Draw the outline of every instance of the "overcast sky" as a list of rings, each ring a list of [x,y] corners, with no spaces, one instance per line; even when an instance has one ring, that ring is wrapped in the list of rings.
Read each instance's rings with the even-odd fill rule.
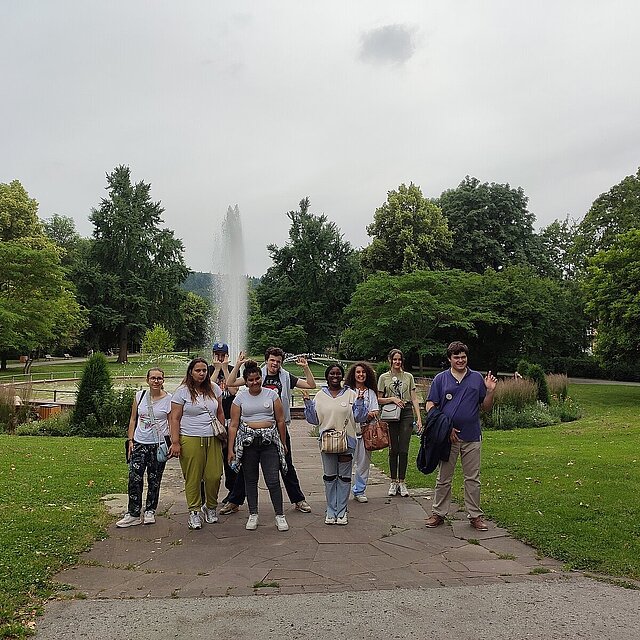
[[[212,1],[0,0],[0,183],[18,179],[38,202],[43,219],[56,213],[73,217],[81,235],[91,235],[88,215],[104,195],[105,174],[119,164],[129,165],[134,179],[152,183],[152,198],[163,202],[165,223],[184,241],[187,264],[195,270],[210,270],[214,230],[229,205],[239,204],[247,247],[247,273],[260,276],[270,264],[266,244],[284,244],[288,231],[286,213],[309,195],[313,213],[326,213],[356,248],[369,243],[365,228],[391,188],[413,181],[430,197],[456,186],[467,174],[489,182],[506,182],[524,189],[539,227],[567,215],[581,220],[594,198],[640,166],[640,4],[637,0],[473,1]]]

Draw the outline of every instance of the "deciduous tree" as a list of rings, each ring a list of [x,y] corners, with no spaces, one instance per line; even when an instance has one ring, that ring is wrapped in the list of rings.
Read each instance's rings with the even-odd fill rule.
[[[387,201],[375,211],[373,223],[367,226],[367,233],[373,239],[371,244],[362,251],[361,260],[364,269],[369,272],[384,271],[395,274],[412,272],[418,269],[436,269],[444,266],[444,256],[452,247],[452,237],[439,207],[424,197],[419,187],[412,183],[408,186],[402,184],[395,190],[388,191]]]

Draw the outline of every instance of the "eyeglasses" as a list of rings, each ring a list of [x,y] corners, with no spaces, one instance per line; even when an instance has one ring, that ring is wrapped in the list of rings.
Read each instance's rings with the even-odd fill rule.
[[[165,379],[162,377],[150,377],[149,380],[152,381],[162,381]]]

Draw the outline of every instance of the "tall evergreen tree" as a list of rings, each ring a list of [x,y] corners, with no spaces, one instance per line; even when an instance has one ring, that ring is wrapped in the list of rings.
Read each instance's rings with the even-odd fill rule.
[[[127,362],[129,336],[133,332],[139,335],[153,322],[163,322],[170,324],[170,317],[179,301],[177,291],[189,272],[183,261],[183,244],[169,229],[161,229],[163,209],[159,202],[151,202],[150,185],[143,182],[132,184],[129,167],[120,165],[107,175],[107,198],[102,199],[99,208],[93,209],[90,218],[94,226],[93,242],[85,262],[79,290],[82,294],[85,305],[89,308],[95,346],[105,347],[114,342],[118,343],[118,362]]]

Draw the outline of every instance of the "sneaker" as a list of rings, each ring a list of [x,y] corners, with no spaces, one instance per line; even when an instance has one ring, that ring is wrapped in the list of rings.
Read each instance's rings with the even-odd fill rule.
[[[227,502],[219,509],[218,513],[221,515],[227,515],[229,514],[238,512],[239,508],[239,506],[233,503],[229,502]]]
[[[410,495],[406,485],[405,482],[399,482],[398,485],[399,492],[402,497],[407,497]]]
[[[348,523],[348,517],[346,512],[342,517],[340,517],[336,518],[336,524],[339,525],[347,525]]]
[[[276,515],[275,520],[278,531],[287,531],[289,530],[289,526],[284,515]]]
[[[213,509],[208,508],[205,504],[201,508],[202,514],[206,523],[209,524],[218,523],[218,517],[215,508]]]
[[[428,528],[435,528],[443,524],[445,520],[443,517],[437,514],[434,514],[428,518],[425,522],[425,526]]]
[[[307,500],[301,500],[295,504],[295,509],[301,512],[305,513],[309,513],[312,511],[311,506],[305,501]]]
[[[149,525],[154,524],[156,523],[155,514],[156,513],[152,510],[148,510],[144,512],[143,522],[145,525]]]
[[[326,515],[325,520],[325,524],[328,525],[335,525],[336,523],[336,518],[332,516]]]
[[[250,514],[246,523],[245,528],[247,530],[256,530],[258,525],[258,514]]]
[[[389,488],[388,492],[388,496],[394,496],[397,494],[398,488],[398,483],[394,481],[392,481]]]
[[[188,529],[202,529],[202,524],[199,511],[190,511],[188,521]]]
[[[142,520],[141,520],[140,516],[133,516],[127,512],[123,517],[123,518],[116,522],[116,526],[122,528],[133,526],[141,524]]]
[[[356,494],[355,496],[354,494],[354,499],[356,502],[363,503],[367,503],[368,501],[368,499],[365,494]]]

